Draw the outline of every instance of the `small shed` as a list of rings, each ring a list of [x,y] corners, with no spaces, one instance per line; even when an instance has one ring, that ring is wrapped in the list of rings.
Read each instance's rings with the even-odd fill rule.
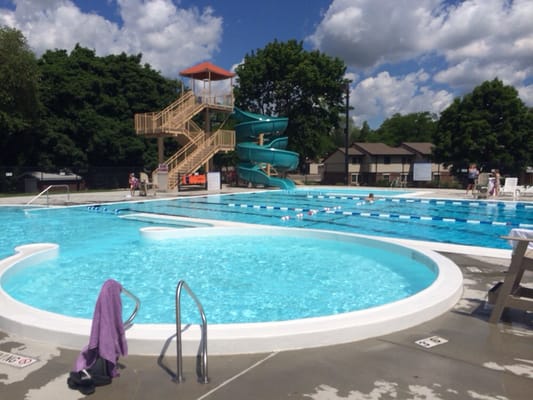
[[[40,192],[51,185],[55,185],[59,187],[68,188],[69,191],[79,191],[85,189],[85,182],[81,176],[71,173],[64,172],[52,173],[37,171],[23,173],[24,193],[33,193]]]

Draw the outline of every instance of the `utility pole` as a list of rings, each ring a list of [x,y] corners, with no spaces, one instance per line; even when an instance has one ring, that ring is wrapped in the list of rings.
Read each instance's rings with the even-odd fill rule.
[[[348,79],[345,84],[345,130],[344,129],[345,137],[345,177],[345,185],[347,186],[350,184],[349,179],[349,153],[348,155],[349,147],[349,108],[350,86],[350,82]]]

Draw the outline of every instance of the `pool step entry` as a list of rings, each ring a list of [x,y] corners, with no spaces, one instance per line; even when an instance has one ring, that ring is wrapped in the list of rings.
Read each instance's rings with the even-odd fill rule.
[[[180,384],[183,380],[182,344],[181,327],[181,294],[183,289],[185,289],[196,304],[202,321],[201,332],[201,341],[200,345],[201,351],[197,358],[197,362],[202,364],[195,369],[198,371],[198,382],[203,383],[209,383],[208,374],[207,343],[207,322],[203,307],[202,305],[187,283],[183,280],[180,280],[176,288],[176,340],[177,362],[177,369],[175,381]]]

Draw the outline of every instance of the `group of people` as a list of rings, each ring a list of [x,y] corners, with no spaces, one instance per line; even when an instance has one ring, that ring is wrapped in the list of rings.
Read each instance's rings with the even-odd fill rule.
[[[471,163],[469,167],[467,173],[467,181],[466,194],[467,196],[470,190],[473,196],[480,173],[480,172],[475,163]],[[500,192],[500,183],[501,177],[500,173],[498,169],[492,169],[489,179],[489,194],[493,196],[498,196]]]

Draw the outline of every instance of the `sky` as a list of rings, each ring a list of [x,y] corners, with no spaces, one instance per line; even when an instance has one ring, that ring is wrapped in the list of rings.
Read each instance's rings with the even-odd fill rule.
[[[438,116],[456,98],[468,93],[485,81],[497,78],[517,89],[520,97],[527,106],[533,107],[533,0],[203,0],[0,0],[0,24],[19,29],[25,36],[31,49],[39,56],[47,50],[64,49],[71,51],[76,44],[92,49],[100,56],[122,53],[143,55],[142,62],[147,63],[167,77],[180,79],[179,71],[203,61],[209,61],[222,68],[232,70],[248,55],[276,40],[281,42],[294,39],[302,42],[306,50],[318,50],[324,54],[342,59],[347,66],[347,78],[351,80],[350,96],[351,116],[358,127],[366,120],[373,129],[393,115],[427,111]]]

